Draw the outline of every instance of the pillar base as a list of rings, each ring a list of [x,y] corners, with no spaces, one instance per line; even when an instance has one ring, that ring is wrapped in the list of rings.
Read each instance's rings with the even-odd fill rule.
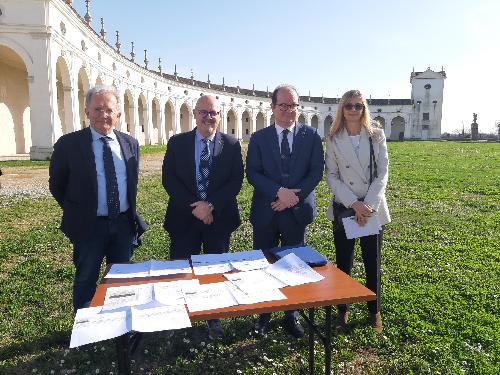
[[[37,146],[31,146],[29,156],[30,154],[30,160],[50,160],[53,151],[53,147]]]

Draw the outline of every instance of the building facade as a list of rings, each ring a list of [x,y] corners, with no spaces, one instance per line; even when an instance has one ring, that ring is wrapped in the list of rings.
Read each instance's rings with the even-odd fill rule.
[[[111,43],[102,24],[99,32],[92,29],[92,18],[89,12],[82,16],[72,7],[73,0],[0,0],[0,156],[29,153],[31,159],[42,160],[50,158],[55,141],[62,135],[87,126],[84,111],[84,95],[89,88],[97,84],[114,85],[120,94],[121,121],[117,128],[132,135],[142,144],[165,144],[172,135],[191,130],[195,125],[192,110],[198,98],[205,93],[217,96],[222,105],[222,131],[232,134],[241,140],[248,140],[253,132],[273,123],[270,92],[230,86],[179,76],[175,70],[171,75],[162,71],[161,62],[154,66],[148,61],[146,52],[140,59],[133,49],[126,56],[117,34]],[[435,72],[429,69],[423,72],[411,72],[411,99],[368,99],[373,118],[383,126],[388,139],[435,139],[440,137],[444,81],[446,77],[444,70]],[[336,112],[338,98],[300,96],[300,120],[316,128],[322,136],[326,134]]]

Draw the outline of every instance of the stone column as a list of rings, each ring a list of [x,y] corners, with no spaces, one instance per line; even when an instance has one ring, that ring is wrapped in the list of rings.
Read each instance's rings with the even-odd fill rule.
[[[242,115],[241,111],[237,110],[236,112],[235,110],[235,137],[239,140],[241,140],[243,131],[242,130]]]

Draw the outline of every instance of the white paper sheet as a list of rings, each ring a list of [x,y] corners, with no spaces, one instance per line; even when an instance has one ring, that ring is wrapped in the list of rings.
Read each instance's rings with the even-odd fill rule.
[[[203,275],[230,272],[233,268],[230,263],[228,256],[228,253],[224,253],[220,254],[210,254],[192,255],[191,259],[194,275]]]
[[[131,322],[129,313],[125,311],[103,313],[100,307],[90,307],[92,308],[79,309],[75,316],[73,328],[71,336],[70,347],[71,348],[100,341],[117,337],[131,331]]]
[[[148,277],[150,268],[149,261],[145,262],[137,263],[117,264],[113,264],[110,269],[108,273],[103,278],[127,278]]]
[[[188,260],[181,260],[163,261],[151,260],[150,276],[158,276],[175,274],[186,273],[191,273],[192,271]]]
[[[191,323],[186,309],[184,304],[167,306],[159,304],[156,301],[146,305],[131,307],[132,323],[132,330],[140,332],[150,332],[177,329],[191,327]]]
[[[273,290],[288,286],[286,284],[276,278],[263,270],[253,270],[251,271],[240,272],[234,273],[224,274],[224,277],[230,281],[246,294],[251,294],[258,293],[265,290]]]
[[[160,303],[164,305],[177,305],[182,304],[183,306],[186,302],[184,296],[186,291],[188,292],[195,289],[199,286],[199,279],[193,279],[191,280],[180,280],[168,282],[162,282],[154,283],[154,299]]]
[[[321,281],[324,277],[315,271],[308,265],[294,254],[292,253],[287,255],[268,267],[265,271],[286,284],[292,286],[299,285],[307,283]]]
[[[350,239],[362,237],[379,233],[382,228],[379,220],[378,215],[374,214],[368,218],[367,222],[364,226],[360,226],[355,220],[354,216],[343,218],[343,223],[347,239]]]
[[[152,282],[147,284],[133,285],[127,286],[113,287],[107,288],[104,303],[102,308],[103,312],[120,308],[139,305],[149,303],[153,300],[153,286]]]
[[[246,271],[266,268],[270,264],[266,258],[261,250],[250,250],[248,251],[243,251],[232,253],[228,253],[230,263],[234,269],[242,271]]]
[[[278,289],[264,289],[254,293],[248,294],[243,291],[230,281],[225,281],[226,285],[229,290],[238,303],[239,304],[252,304],[262,302],[287,299],[287,297]]]
[[[134,278],[156,276],[185,273],[191,273],[192,271],[188,260],[180,260],[166,261],[151,260],[139,263],[113,264],[108,273],[103,277],[108,278]]]
[[[238,303],[223,281],[218,283],[202,284],[197,287],[197,288],[185,293],[185,297],[188,309],[191,312],[202,311],[238,305]]]

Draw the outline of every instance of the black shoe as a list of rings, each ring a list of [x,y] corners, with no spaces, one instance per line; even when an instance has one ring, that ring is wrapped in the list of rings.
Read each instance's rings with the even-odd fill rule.
[[[223,334],[223,330],[221,326],[220,321],[219,319],[212,319],[207,321],[208,329],[208,336],[210,340],[213,340],[222,336]]]
[[[304,329],[298,320],[298,317],[293,313],[286,313],[283,322],[283,327],[287,333],[288,333],[295,338],[300,338],[304,336]]]
[[[266,334],[268,330],[270,321],[271,321],[271,314],[269,313],[264,313],[259,316],[259,320],[256,322],[254,326],[254,330],[257,334],[262,336]]]

